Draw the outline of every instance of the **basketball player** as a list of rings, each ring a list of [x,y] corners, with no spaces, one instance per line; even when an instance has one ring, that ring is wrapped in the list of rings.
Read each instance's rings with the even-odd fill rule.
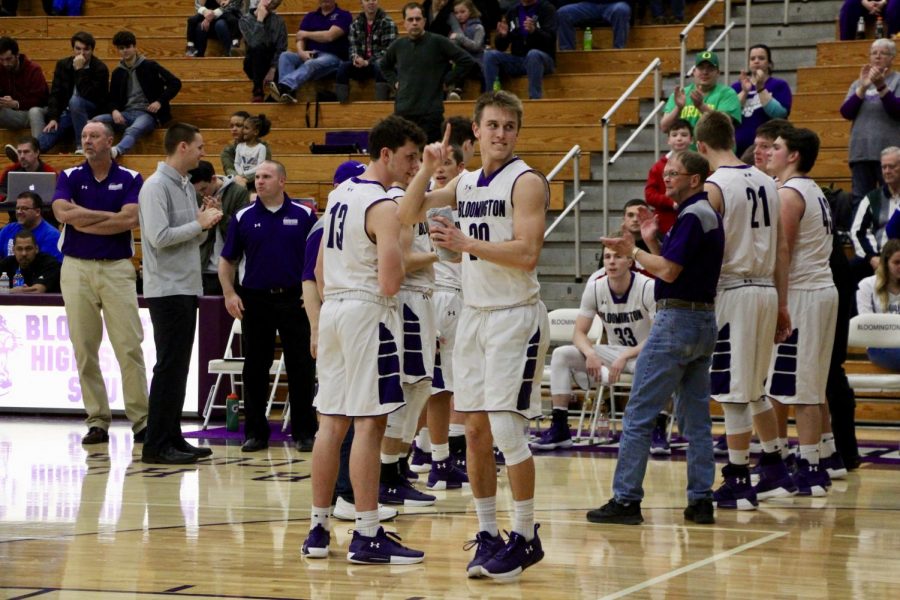
[[[406,225],[422,220],[426,207],[451,205],[458,208],[460,229],[449,220],[439,217],[431,232],[434,244],[462,253],[462,287],[464,306],[459,319],[453,360],[456,410],[467,414],[467,469],[479,522],[475,556],[466,569],[470,577],[513,578],[544,557],[534,518],[534,462],[529,449],[526,431],[528,420],[540,414],[540,371],[548,343],[546,309],[540,300],[536,269],[542,246],[550,190],[545,178],[513,155],[523,112],[521,100],[506,91],[485,92],[475,103],[474,131],[480,145],[482,169],[466,173],[442,190],[425,193],[429,179],[449,153],[449,127],[442,142],[425,147],[422,166],[401,202],[400,215]],[[494,441],[505,456],[514,504],[513,528],[505,545],[499,534],[496,517],[497,476],[492,445]]]
[[[591,381],[606,384],[617,382],[621,373],[633,373],[636,359],[649,333],[656,308],[653,279],[630,269],[634,266],[634,258],[620,255],[606,247],[603,252],[604,275],[588,282],[583,293],[573,336],[573,345],[563,345],[554,350],[551,357],[552,424],[531,447],[543,450],[571,447],[572,443],[568,422],[568,407],[572,397],[571,390],[573,380],[584,389],[588,389]],[[595,344],[586,337],[597,314],[602,318],[608,344]]]
[[[722,217],[725,230],[725,249],[715,304],[718,336],[711,369],[711,396],[723,406],[729,462],[722,469],[724,484],[713,493],[716,506],[725,509],[754,510],[758,505],[758,494],[770,497],[791,495],[797,491],[781,458],[775,414],[763,390],[774,343],[786,338],[790,328],[790,316],[787,309],[787,249],[779,220],[777,188],[772,178],[755,167],[744,164],[734,153],[734,130],[730,116],[714,111],[702,115],[694,130],[699,152],[710,162],[713,173],[707,179],[705,187],[710,203]],[[755,424],[764,452],[758,490],[751,485],[749,465],[751,434]]]
[[[769,152],[768,171],[779,180],[780,214],[789,251],[788,308],[795,321],[789,337],[776,347],[768,375],[768,395],[776,402],[794,406],[800,454],[794,479],[800,496],[825,496],[830,482],[828,474],[819,464],[819,446],[821,430],[820,405],[824,403],[827,378],[836,325],[838,296],[829,265],[834,229],[830,208],[822,190],[807,174],[814,167],[819,148],[819,138],[812,130],[799,128],[787,128],[782,130]]]
[[[370,132],[370,163],[362,175],[348,179],[331,192],[323,218],[326,222],[315,272],[323,301],[319,325],[318,358],[319,394],[316,401],[321,420],[312,455],[313,500],[309,534],[302,546],[302,554],[310,558],[327,558],[330,544],[330,506],[338,469],[341,444],[352,420],[355,431],[350,460],[350,473],[355,502],[356,526],[347,556],[350,562],[372,564],[409,564],[421,562],[425,553],[400,545],[395,534],[387,535],[378,522],[379,449],[388,415],[404,405],[398,344],[402,332],[395,298],[404,277],[397,204],[388,198],[387,186],[401,178],[419,161],[419,148],[425,141],[423,132],[415,124],[394,115],[379,122]]]

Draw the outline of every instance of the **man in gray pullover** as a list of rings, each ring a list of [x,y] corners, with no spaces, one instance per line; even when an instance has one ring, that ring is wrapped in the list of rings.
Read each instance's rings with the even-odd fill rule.
[[[142,452],[142,462],[154,464],[190,464],[212,453],[209,448],[197,448],[188,444],[182,436],[180,425],[196,323],[198,297],[202,292],[200,264],[197,259],[200,244],[206,237],[205,231],[214,226],[223,217],[220,209],[210,206],[197,207],[195,192],[187,172],[197,167],[203,155],[203,140],[197,127],[179,122],[167,130],[164,140],[166,159],[158,164],[157,170],[145,183],[139,194],[139,214],[143,245],[144,295],[147,301],[153,326],[157,358],[150,387],[147,432]]]

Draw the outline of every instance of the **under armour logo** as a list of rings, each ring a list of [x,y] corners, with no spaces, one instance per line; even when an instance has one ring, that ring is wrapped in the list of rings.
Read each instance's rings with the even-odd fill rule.
[[[387,492],[390,494],[395,494],[397,493],[397,489],[395,488],[388,488]]]
[[[378,549],[380,548],[380,543],[378,542],[370,542],[370,547]]]
[[[530,546],[526,546],[525,550],[526,554],[531,554],[533,551],[533,547],[529,545]]]
[[[742,484],[746,485],[747,483],[747,478],[745,477],[740,477],[736,479],[736,481],[738,484]]]
[[[435,466],[438,470],[445,469],[446,469],[446,463],[441,462],[437,462],[436,464],[435,462]]]
[[[87,190],[88,188],[88,186],[86,185],[82,185],[81,188],[83,190]]]
[[[259,223],[255,223],[254,226],[254,228],[261,228],[261,224]]]

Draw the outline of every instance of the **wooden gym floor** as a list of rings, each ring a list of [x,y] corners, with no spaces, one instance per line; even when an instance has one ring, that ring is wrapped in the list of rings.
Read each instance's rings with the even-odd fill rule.
[[[866,465],[835,484],[827,498],[764,502],[756,512],[718,511],[716,526],[686,525],[683,520],[685,464],[674,460],[650,460],[641,526],[600,526],[587,523],[583,513],[607,501],[615,461],[602,453],[584,453],[569,457],[538,456],[536,513],[546,558],[512,584],[466,579],[464,568],[470,554],[461,549],[477,528],[470,491],[437,492],[437,507],[406,511],[388,528],[398,531],[410,546],[426,550],[425,564],[387,567],[350,565],[344,558],[352,525],[335,521],[331,558],[318,561],[301,560],[298,549],[307,531],[310,500],[309,457],[284,444],[253,455],[242,454],[238,445],[214,445],[214,456],[191,468],[142,465],[126,423],[114,423],[109,444],[85,448],[79,443],[84,427],[78,420],[5,417],[0,422],[0,598],[116,599],[121,598],[609,598],[891,598],[900,583],[900,470],[889,465]],[[509,528],[511,505],[507,481],[502,475],[498,497],[500,528]],[[897,431],[860,431],[860,439],[886,439],[896,447]]]

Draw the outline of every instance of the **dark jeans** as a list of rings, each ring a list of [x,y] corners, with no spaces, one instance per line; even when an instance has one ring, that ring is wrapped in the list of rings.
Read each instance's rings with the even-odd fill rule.
[[[849,320],[854,311],[856,282],[853,277],[853,271],[844,254],[841,245],[835,242],[830,259],[830,266],[835,284],[838,290],[838,307],[834,342],[826,385],[826,397],[831,415],[831,421],[836,447],[846,465],[854,465],[858,460],[858,446],[855,429],[855,394],[849,383],[843,367],[847,354]]]
[[[368,66],[360,68],[353,66],[352,62],[348,61],[343,61],[338,68],[336,75],[336,84],[348,84],[351,78],[357,81],[363,81],[374,78],[376,82],[387,82],[382,73],[377,61],[371,62]]]
[[[231,47],[232,40],[241,38],[238,26],[238,19],[233,13],[226,13],[211,22],[209,28],[205,31],[201,28],[201,24],[204,20],[203,16],[198,13],[187,19],[187,41],[193,42],[199,56],[204,57],[210,35],[214,34],[227,52]]]
[[[220,296],[224,294],[217,274],[213,273],[203,273],[202,276],[203,296]]]
[[[272,65],[276,50],[273,46],[262,46],[248,47],[243,62],[243,70],[253,84],[253,96],[263,96],[263,81]]]
[[[299,287],[294,291],[275,294],[264,291],[241,289],[239,293],[244,305],[243,331],[245,360],[243,370],[245,422],[245,437],[268,440],[270,436],[270,429],[265,414],[269,393],[269,370],[274,357],[276,332],[280,337],[288,380],[292,437],[296,440],[305,437],[313,437],[317,430],[315,410],[312,406],[315,384],[315,362],[310,353],[310,326],[303,307]]]
[[[435,113],[424,115],[401,114],[397,113],[398,115],[407,119],[417,124],[423,129],[426,134],[428,143],[439,141],[443,138],[443,132],[441,128],[443,121],[443,113]]]
[[[144,456],[154,456],[171,447],[176,448],[184,443],[180,423],[184,402],[192,348],[196,326],[198,298],[187,294],[145,299],[148,305],[153,326],[156,358],[150,390],[146,436],[142,452]]]

